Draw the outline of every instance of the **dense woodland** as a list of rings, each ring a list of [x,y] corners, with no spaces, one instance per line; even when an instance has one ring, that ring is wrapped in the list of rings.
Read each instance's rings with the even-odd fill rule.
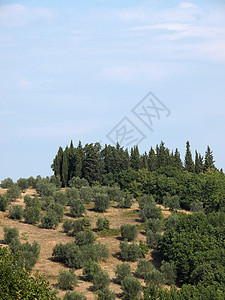
[[[133,300],[137,299],[184,300],[194,299],[211,300],[224,299],[225,285],[225,174],[214,166],[213,153],[208,145],[204,157],[196,151],[194,160],[187,141],[184,163],[178,150],[170,151],[163,142],[147,153],[140,154],[137,146],[133,147],[130,152],[118,145],[114,147],[107,144],[103,150],[99,143],[82,146],[80,141],[76,148],[72,143],[64,150],[60,147],[52,165],[54,175],[49,178],[33,177],[26,179],[20,178],[15,184],[9,177],[1,182],[1,187],[7,189],[6,193],[0,197],[0,210],[4,212],[9,208],[9,217],[44,229],[56,229],[61,222],[64,233],[75,238],[74,242],[65,244],[59,243],[53,248],[52,259],[71,269],[59,274],[58,287],[66,290],[73,289],[77,284],[78,280],[73,270],[82,269],[85,280],[91,282],[98,299],[115,299],[115,295],[109,288],[110,280],[108,275],[100,266],[101,261],[107,261],[109,253],[107,247],[96,240],[96,232],[118,236],[121,238],[119,257],[121,261],[115,268],[115,282],[122,287],[122,299]],[[17,229],[5,227],[4,232],[4,242],[10,247],[0,249],[0,279],[0,293],[7,299],[57,299],[56,295],[49,286],[46,280],[38,275],[31,277],[30,273],[38,258],[40,247],[36,241],[32,244],[20,242]],[[139,225],[123,224],[119,229],[111,229],[109,220],[103,215],[111,205],[125,209],[131,208],[135,201],[139,203],[138,216]],[[24,196],[25,207],[11,204],[29,187],[35,188],[38,195],[34,197]],[[93,210],[101,214],[96,223],[95,232],[91,227],[90,219],[86,215],[86,206],[92,204]],[[149,251],[154,251],[160,258],[160,267],[155,267],[151,260],[147,260],[146,256]],[[87,299],[84,295],[68,291],[63,299]],[[159,205],[169,208],[172,215],[165,219]],[[145,242],[136,243],[136,238],[139,232],[145,236]],[[131,272],[129,262],[138,262],[136,272]],[[20,290],[18,283],[22,280],[24,290]],[[146,283],[145,289],[140,282],[140,277]],[[69,209],[69,218],[65,217],[65,210]],[[170,285],[170,290],[164,287]],[[186,209],[184,214],[181,209]]]

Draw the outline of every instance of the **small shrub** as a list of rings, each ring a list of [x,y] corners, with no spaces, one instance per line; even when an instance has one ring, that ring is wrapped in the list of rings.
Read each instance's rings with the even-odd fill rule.
[[[27,190],[29,186],[28,181],[28,180],[24,178],[21,178],[17,180],[17,184],[22,191],[23,192],[25,192],[26,188]]]
[[[81,293],[79,293],[74,291],[72,292],[68,291],[68,293],[67,291],[63,298],[63,300],[87,300],[87,298]]]
[[[89,186],[82,186],[79,192],[80,192],[80,198],[86,203],[90,203],[92,201],[93,197],[93,192],[91,187]]]
[[[74,218],[78,217],[82,217],[83,215],[86,211],[86,210],[83,200],[79,199],[75,199],[77,200],[72,200],[70,203],[70,213],[71,217],[75,217]]]
[[[115,293],[112,291],[107,287],[103,289],[98,291],[97,292],[98,297],[97,300],[115,300]]]
[[[126,277],[130,277],[131,275],[131,268],[129,264],[127,263],[123,263],[118,265],[117,264],[115,272],[116,278],[116,282],[120,284],[122,280]]]
[[[16,206],[12,206],[10,207],[9,216],[12,219],[21,220],[23,216],[23,209],[21,205],[14,205]]]
[[[89,230],[90,231],[81,231],[76,234],[76,243],[78,246],[89,245],[94,243],[95,239],[94,233],[93,232]]]
[[[126,193],[124,197],[123,206],[123,208],[130,208],[132,206],[133,202],[133,200],[134,196],[132,194]]]
[[[16,199],[21,197],[21,191],[18,185],[17,184],[13,184],[13,185],[9,187],[6,193],[6,196],[9,201],[15,201]]]
[[[14,184],[12,179],[11,178],[7,178],[3,180],[2,179],[0,186],[1,188],[6,189],[12,187]]]
[[[93,285],[93,289],[96,290],[102,290],[106,288],[110,283],[110,279],[108,273],[100,269],[101,270],[97,270],[93,277],[92,281]]]
[[[155,233],[158,232],[160,232],[162,228],[162,221],[159,219],[151,218],[147,220],[146,219],[145,225],[145,229],[146,231],[150,230]]]
[[[196,202],[192,202],[190,205],[190,211],[195,212],[199,212],[203,211],[203,202],[197,201]]]
[[[37,206],[30,206],[32,207],[27,207],[24,211],[24,218],[25,222],[29,224],[33,224],[33,225],[39,222],[41,217],[41,208]]]
[[[139,215],[140,218],[143,222],[151,218],[160,219],[162,219],[162,213],[160,208],[158,207],[153,203],[152,204],[148,204],[146,205],[140,210]]]
[[[170,263],[168,262],[162,261],[162,266],[161,264],[160,270],[163,275],[165,280],[164,283],[170,285],[174,284],[176,279],[176,269],[174,263]]]
[[[103,218],[102,217],[98,218],[98,219],[96,223],[97,229],[99,231],[105,230],[109,230],[110,226],[109,220],[107,218]]]
[[[138,279],[137,279],[133,277],[125,277],[123,281],[121,283],[121,287],[123,291],[124,295],[123,299],[128,300],[134,299],[138,299],[141,291],[142,289],[141,284]]]
[[[144,279],[148,273],[154,270],[155,268],[151,261],[147,261],[146,259],[141,259],[138,263],[137,268],[135,274],[136,272],[136,274],[139,278],[143,278]]]
[[[180,197],[178,195],[172,196],[171,197],[170,193],[166,193],[166,194],[163,198],[163,204],[165,207],[169,207],[172,210],[181,208],[180,207]]]
[[[76,236],[77,233],[81,231],[85,231],[89,230],[91,226],[90,219],[84,217],[84,218],[76,220],[74,220],[72,226],[72,230],[71,234],[72,236]]]
[[[121,259],[127,261],[137,261],[139,257],[140,258],[143,257],[140,248],[137,244],[133,243],[130,244],[126,241],[122,241],[121,243],[120,241],[120,250]]]
[[[151,284],[157,285],[164,284],[164,278],[163,274],[159,271],[155,269],[151,271],[146,274],[145,279],[145,283],[148,285],[153,285]]]
[[[82,178],[77,177],[73,177],[70,181],[69,179],[69,185],[70,187],[74,187],[78,189],[82,189],[80,188],[84,186],[89,186],[89,185],[88,181],[84,178],[80,179]]]
[[[142,195],[144,196],[140,197],[138,201],[140,209],[142,210],[145,206],[154,204],[154,199],[152,195]]]
[[[53,196],[55,203],[57,203],[63,206],[66,206],[68,202],[68,199],[66,195],[63,191],[57,191],[55,192],[54,192]]]
[[[123,201],[123,190],[122,192],[118,186],[113,186],[114,187],[110,187],[108,190],[108,194],[111,201],[116,201],[114,202],[121,203],[119,202]]]
[[[108,208],[110,204],[108,195],[106,194],[101,194],[99,193],[95,195],[94,204],[94,209],[98,212],[105,212]]]
[[[158,244],[161,239],[161,237],[162,237],[160,232],[153,232],[152,230],[148,230],[146,234],[146,243],[149,248],[154,249],[156,248]]]
[[[123,224],[123,226],[122,224],[120,228],[121,232],[121,235],[123,239],[127,239],[128,241],[132,241],[136,238],[138,234],[137,229],[135,225],[127,224]]]
[[[40,196],[44,196],[48,197],[53,195],[56,190],[56,186],[52,183],[50,183],[48,179],[42,178],[44,179],[39,179],[36,184],[36,189]]]
[[[80,249],[82,253],[82,257],[83,265],[88,261],[91,260],[96,262],[100,261],[104,261],[108,258],[109,252],[106,246],[100,243],[98,243],[96,244],[85,245],[80,248]]]
[[[147,245],[141,240],[140,239],[139,246],[139,247],[143,257],[145,257],[145,256],[149,251],[149,249]]]
[[[72,290],[77,284],[77,276],[75,274],[73,268],[72,270],[66,271],[60,271],[58,278],[58,284],[57,284],[60,289],[65,290]]]
[[[32,245],[28,242],[21,244],[20,248],[21,254],[19,261],[19,265],[22,267],[24,266],[26,270],[31,271],[38,259],[40,252],[40,246],[35,240]]]
[[[0,195],[0,211],[1,211],[5,212],[7,209],[9,202],[6,196],[4,195]]]
[[[61,242],[60,244],[58,244],[53,248],[53,252],[52,255],[56,262],[57,261],[63,263],[67,266],[71,268],[77,269],[81,268],[83,263],[82,252],[80,248],[74,243],[66,243],[64,246]]]
[[[167,230],[173,228],[175,225],[179,220],[179,216],[177,214],[173,214],[171,215],[166,219],[165,224],[165,229]]]
[[[76,200],[80,198],[79,192],[77,188],[66,188],[66,193],[65,191],[66,196],[68,199],[68,205],[70,205],[71,201]]]
[[[18,239],[19,237],[19,232],[17,228],[16,227],[10,228],[12,227],[3,227],[4,233],[4,241],[6,244],[10,244],[11,243],[13,239]]]
[[[42,217],[41,223],[41,227],[44,228],[49,229],[53,229],[57,228],[57,227],[59,223],[58,217],[57,216],[54,211],[55,210],[49,209],[51,210],[47,210],[46,214]]]
[[[98,263],[94,261],[90,260],[88,261],[84,264],[83,271],[84,280],[87,281],[92,282],[94,274],[101,269]]]
[[[67,219],[64,220],[63,225],[63,230],[65,233],[69,233],[73,228],[73,221],[72,220],[67,218]]]

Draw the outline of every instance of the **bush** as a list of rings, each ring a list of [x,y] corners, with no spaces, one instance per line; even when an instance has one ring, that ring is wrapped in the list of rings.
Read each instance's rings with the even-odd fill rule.
[[[84,217],[84,218],[76,220],[74,220],[72,226],[72,230],[71,234],[72,236],[76,236],[77,233],[81,231],[85,231],[89,230],[91,226],[90,219]]]
[[[123,224],[123,226],[122,224],[120,228],[121,232],[121,235],[123,239],[127,239],[128,241],[132,241],[136,238],[138,234],[137,229],[135,225],[127,224]]]
[[[153,232],[152,230],[148,230],[146,234],[146,243],[149,248],[154,249],[156,248],[158,244],[162,237],[160,232]]]
[[[94,275],[92,281],[93,285],[93,289],[96,290],[102,290],[106,288],[110,283],[110,279],[108,273],[100,269],[101,270],[97,270]]]
[[[87,300],[87,299],[82,293],[78,293],[74,291],[72,292],[66,292],[65,297],[64,295],[63,300]]]
[[[97,229],[99,231],[105,230],[109,230],[110,226],[109,220],[106,218],[99,217],[96,223]]]
[[[23,192],[25,192],[26,188],[27,190],[29,186],[28,181],[28,180],[24,178],[21,178],[17,180],[17,184],[22,191]]]
[[[167,230],[173,228],[175,225],[179,220],[179,216],[177,214],[173,214],[171,215],[166,219],[165,224],[165,229]]]
[[[139,215],[140,219],[143,221],[145,221],[151,218],[160,219],[162,219],[162,213],[160,208],[158,207],[153,203],[152,204],[148,204],[146,205],[140,210]]]
[[[106,246],[100,243],[95,244],[85,245],[80,248],[82,255],[83,265],[90,260],[97,262],[100,261],[105,261],[108,257],[108,250]]]
[[[150,230],[155,233],[158,232],[160,232],[162,228],[162,221],[159,219],[152,218],[148,219],[145,223],[145,229],[146,231]]]
[[[0,195],[0,211],[6,212],[5,211],[7,210],[8,204],[9,203],[7,197],[4,195]]]
[[[55,192],[54,192],[53,196],[55,203],[57,203],[63,206],[66,206],[68,202],[68,199],[66,195],[63,191],[57,191]]]
[[[123,200],[123,204],[122,207],[125,208],[130,208],[132,206],[133,202],[134,195],[127,193],[126,193]]]
[[[118,265],[117,264],[115,272],[116,278],[116,282],[120,284],[122,280],[126,277],[130,277],[131,275],[131,268],[129,264],[127,263],[123,263]]]
[[[13,184],[13,185],[9,187],[6,193],[6,196],[9,201],[15,201],[16,199],[21,197],[21,191],[18,185],[17,184]]]
[[[24,218],[25,222],[29,224],[33,224],[33,225],[39,222],[41,217],[41,209],[38,207],[32,206],[34,207],[29,207],[24,210]]]
[[[89,186],[89,185],[88,181],[84,178],[80,179],[82,178],[77,177],[73,177],[70,181],[69,179],[69,183],[68,181],[70,187],[74,187],[78,189],[82,189],[80,188],[84,186]]]
[[[190,205],[190,211],[195,212],[199,212],[203,211],[203,202],[197,201],[196,202],[192,202]]]
[[[27,179],[28,185],[29,187],[36,188],[36,179],[35,181],[34,177],[30,176],[32,177],[30,177]]]
[[[103,289],[98,291],[97,292],[98,297],[97,300],[115,300],[115,293],[112,291],[107,287]]]
[[[98,212],[105,212],[109,206],[110,205],[109,198],[107,194],[101,194],[99,193],[95,195],[94,204],[94,209]]]
[[[60,175],[55,175],[57,176],[53,175],[50,177],[50,183],[54,184],[57,188],[61,188],[62,184],[61,180],[60,179]]]
[[[138,201],[139,205],[141,211],[145,206],[154,204],[154,199],[152,195],[143,195],[143,196],[139,198],[140,199]]]
[[[53,248],[53,252],[52,255],[55,261],[56,261],[60,262],[64,264],[68,267],[77,269],[81,268],[83,263],[82,252],[80,248],[74,243],[66,243],[64,246],[61,242],[60,244],[58,244]]]
[[[161,264],[160,270],[163,275],[165,280],[164,283],[170,285],[174,284],[176,279],[176,269],[174,264],[172,263],[167,262],[163,261],[162,262],[162,266]]]
[[[133,277],[125,277],[123,281],[121,283],[121,287],[123,291],[124,295],[124,297],[123,297],[125,300],[138,299],[141,291],[142,289],[141,284],[138,279],[137,279]]]
[[[116,201],[114,202],[121,203],[119,202],[123,201],[123,193],[118,186],[112,186],[114,187],[110,187],[108,190],[108,195],[111,201]]]
[[[9,216],[12,219],[21,220],[23,216],[23,209],[21,205],[14,205],[16,206],[12,206],[10,207]]]
[[[10,228],[12,227],[3,227],[4,235],[4,241],[6,244],[10,244],[13,239],[18,239],[19,237],[19,232],[17,228],[16,227]]]
[[[180,207],[180,199],[178,195],[172,196],[171,197],[170,193],[166,193],[166,194],[163,198],[163,204],[165,207],[169,207],[172,210],[181,208]]]
[[[151,285],[153,284],[157,285],[164,284],[164,278],[163,274],[159,271],[155,269],[151,271],[146,274],[145,278],[145,282],[147,285]]]
[[[58,278],[58,284],[57,284],[60,289],[65,290],[72,290],[77,284],[77,276],[75,274],[73,268],[72,270],[66,271],[60,271]]]
[[[145,279],[146,275],[150,272],[155,269],[155,268],[151,261],[147,261],[146,259],[141,259],[138,263],[137,267],[136,272],[135,272],[138,277],[141,278]]]
[[[70,205],[70,213],[71,217],[82,217],[83,215],[86,211],[86,210],[83,200],[79,199],[75,199],[77,200],[71,200]]]
[[[143,257],[143,255],[141,251],[139,246],[138,245],[134,243],[128,244],[128,242],[127,241],[123,241],[121,242],[120,243],[120,250],[121,259],[127,261],[134,261],[132,262],[139,260],[137,259]]]
[[[14,184],[12,179],[11,178],[7,178],[3,180],[2,179],[0,186],[1,188],[6,189],[12,187]]]
[[[80,198],[86,203],[90,203],[92,201],[93,197],[93,192],[91,187],[89,186],[82,186],[79,192],[80,192]]]
[[[66,192],[65,193],[68,200],[68,205],[70,205],[71,201],[79,199],[80,197],[78,189],[73,187],[74,188],[66,188]]]
[[[83,271],[84,280],[87,281],[91,282],[93,279],[94,274],[101,269],[98,263],[94,261],[90,260],[88,261],[84,264]]]
[[[90,231],[81,231],[76,234],[76,244],[79,246],[89,245],[94,243],[95,239],[95,237],[92,231],[88,230]]]
[[[64,220],[63,225],[63,230],[65,233],[69,233],[73,228],[73,221],[72,220],[67,218],[67,219]]]
[[[38,259],[40,252],[40,245],[35,241],[31,244],[27,242],[23,244],[19,247],[19,251],[21,254],[19,261],[20,266],[24,266],[26,270],[31,271]],[[12,248],[11,244],[10,245]]]
[[[45,178],[37,180],[36,189],[40,196],[44,196],[48,197],[53,195],[56,190],[56,186],[52,183],[50,183],[48,179],[43,179]]]
[[[41,227],[47,229],[56,229],[59,223],[59,221],[57,216],[54,211],[55,210],[49,209],[51,210],[47,210],[46,214],[42,217],[41,222]]]

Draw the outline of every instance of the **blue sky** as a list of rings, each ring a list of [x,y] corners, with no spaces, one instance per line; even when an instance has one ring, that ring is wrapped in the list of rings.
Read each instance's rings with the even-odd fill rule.
[[[81,140],[82,144],[99,141],[103,145],[110,142],[107,135],[126,116],[146,137],[139,145],[141,152],[146,151],[163,141],[171,149],[178,147],[183,157],[185,153],[185,143],[189,139],[193,155],[196,148],[204,155],[207,145],[211,145],[218,168],[225,168],[225,8],[224,1],[174,1],[160,0],[151,1],[123,0],[41,1],[6,1],[0,0],[0,91],[0,137],[1,141],[0,156],[0,180],[9,177],[16,179],[23,177],[52,175],[50,165],[60,145],[64,147],[73,140],[75,145]],[[161,111],[160,118],[154,118],[152,131],[131,111],[145,96],[150,90],[171,112],[168,117]]]

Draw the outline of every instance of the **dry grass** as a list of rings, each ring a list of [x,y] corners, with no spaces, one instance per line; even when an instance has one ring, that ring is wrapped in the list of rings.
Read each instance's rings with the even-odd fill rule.
[[[74,241],[74,238],[68,236],[62,232],[62,224],[55,230],[42,229],[37,226],[30,225],[20,221],[15,221],[8,218],[8,211],[4,212],[0,212],[0,243],[4,246],[3,239],[4,234],[3,231],[3,226],[17,227],[19,231],[21,242],[27,239],[31,243],[35,240],[40,244],[41,248],[39,259],[32,272],[38,271],[46,276],[54,288],[57,281],[57,275],[61,269],[68,269],[61,264],[51,260],[53,247],[58,243],[62,242],[63,243]],[[90,217],[92,228],[95,228],[98,217],[107,217],[110,222],[110,227],[113,229],[119,229],[122,224],[128,223],[136,225],[140,225],[138,218],[138,204],[136,201],[130,209],[122,209],[115,206],[111,206],[106,213],[96,213],[93,209],[93,204],[91,203],[87,205],[87,217]],[[114,291],[118,297],[122,292],[119,285],[114,283],[115,274],[114,272],[116,265],[122,263],[117,254],[119,251],[119,245],[120,241],[118,236],[106,235],[108,236],[103,236],[96,234],[97,240],[103,244],[106,245],[109,250],[109,259],[105,262],[101,262],[100,264],[103,269],[108,272],[111,279],[110,289]],[[91,288],[92,284],[83,280],[82,279],[82,270],[77,270],[75,275],[79,276],[79,281],[78,285],[75,289],[76,291],[84,293],[88,299],[95,299],[95,295],[92,293]],[[24,206],[24,196],[27,195],[34,196],[37,192],[33,189],[29,189],[24,193],[22,194],[22,198],[15,201],[11,205],[20,205]],[[147,255],[147,259],[151,259],[156,266],[160,266],[160,260],[156,252],[153,251]],[[165,219],[172,213],[169,210],[160,205]],[[136,241],[145,240],[145,237],[139,228],[139,233]],[[137,262],[133,263],[130,263],[133,273],[137,266]],[[62,297],[66,293],[63,291],[59,291],[58,297]],[[6,189],[0,189],[0,194],[6,193]],[[144,285],[143,281],[140,282]]]

